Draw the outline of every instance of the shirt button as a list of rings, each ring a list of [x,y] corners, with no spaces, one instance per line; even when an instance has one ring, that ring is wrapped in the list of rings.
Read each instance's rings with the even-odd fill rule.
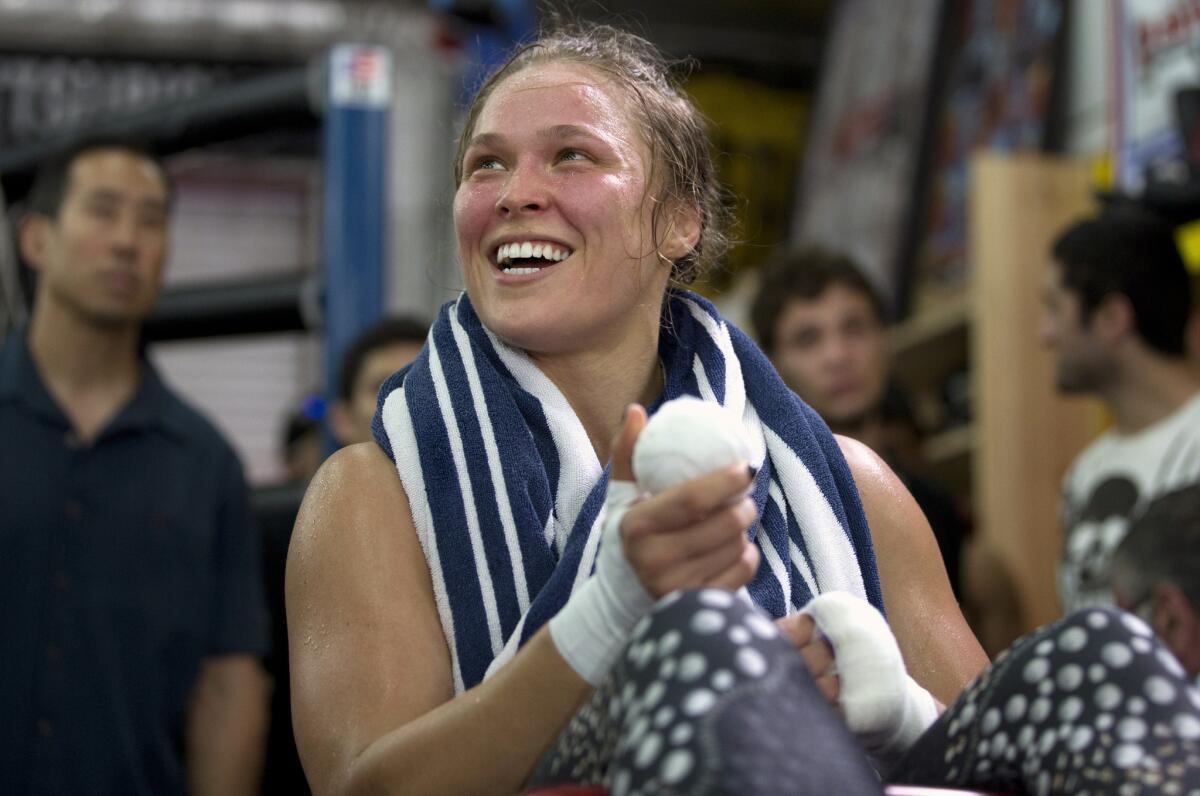
[[[54,727],[51,721],[44,718],[38,720],[37,725],[38,733],[44,738],[50,738],[54,732]]]
[[[67,573],[59,569],[54,575],[53,581],[56,588],[60,591],[66,591],[70,588],[71,580]]]
[[[51,643],[46,645],[45,652],[47,659],[54,661],[59,660],[61,656],[61,649],[57,644]]]
[[[82,516],[82,508],[78,501],[69,498],[64,505],[64,512],[67,518],[71,520],[79,520]]]

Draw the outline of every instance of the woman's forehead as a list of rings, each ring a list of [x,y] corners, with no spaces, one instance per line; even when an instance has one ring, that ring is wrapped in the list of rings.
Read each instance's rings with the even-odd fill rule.
[[[553,97],[556,103],[545,107],[547,113],[554,111],[574,111],[591,112],[615,121],[620,120],[632,126],[627,92],[610,76],[590,66],[564,61],[552,61],[528,66],[506,78],[496,86],[481,110],[481,119],[498,111],[507,105]]]

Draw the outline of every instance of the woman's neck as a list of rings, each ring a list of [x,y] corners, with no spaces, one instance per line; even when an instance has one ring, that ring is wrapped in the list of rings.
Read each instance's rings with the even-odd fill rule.
[[[645,405],[653,402],[664,389],[664,378],[658,355],[658,319],[648,328],[640,328],[614,345],[582,352],[556,355],[530,355],[542,371],[561,391],[579,419],[600,462],[608,462],[612,441],[621,426],[625,408],[635,402]]]

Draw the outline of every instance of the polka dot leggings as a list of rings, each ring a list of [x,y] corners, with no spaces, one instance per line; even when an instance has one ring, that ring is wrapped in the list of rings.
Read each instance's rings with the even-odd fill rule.
[[[670,794],[880,794],[883,786],[860,747],[817,689],[793,646],[777,633],[771,621],[727,592],[703,590],[666,597],[636,628],[621,659],[538,764],[529,784],[586,783],[607,785],[612,795]],[[1200,794],[1200,693],[1187,683],[1177,662],[1154,640],[1143,622],[1114,610],[1090,609],[1025,637],[980,675],[924,735],[887,779],[892,782],[1040,794]]]
[[[1022,638],[986,669],[920,739],[890,777],[891,781],[982,788],[1010,792],[1044,794],[1175,794],[1200,796],[1200,691],[1187,681],[1183,669],[1140,619],[1115,609],[1096,608],[1080,611]]]

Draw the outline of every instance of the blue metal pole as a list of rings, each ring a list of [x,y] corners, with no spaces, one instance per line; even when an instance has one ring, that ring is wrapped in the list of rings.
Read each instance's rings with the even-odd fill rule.
[[[325,280],[325,357],[326,393],[332,404],[337,386],[337,376],[343,352],[354,338],[383,314],[386,291],[388,148],[389,111],[392,99],[392,65],[390,53],[382,47],[346,44],[333,47],[328,56],[328,91],[323,130],[324,225],[323,250]],[[335,442],[327,435],[330,450]]]

